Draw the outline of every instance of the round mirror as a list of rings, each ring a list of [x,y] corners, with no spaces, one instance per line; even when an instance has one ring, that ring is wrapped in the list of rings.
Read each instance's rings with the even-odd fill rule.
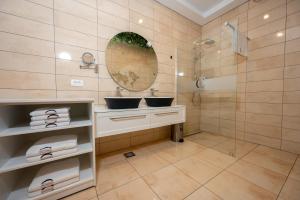
[[[158,67],[157,58],[154,50],[150,42],[149,42],[143,37],[135,33],[131,32],[123,32],[114,36],[110,41],[107,47],[106,52],[106,64],[109,72],[113,80],[120,86],[130,91],[142,91],[148,89],[152,85],[156,78],[158,71]]]

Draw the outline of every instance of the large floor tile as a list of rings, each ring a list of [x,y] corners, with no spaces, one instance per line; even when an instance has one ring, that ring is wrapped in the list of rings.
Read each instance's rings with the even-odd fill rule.
[[[227,200],[267,200],[276,199],[276,195],[242,178],[231,173],[225,171],[209,182],[204,186],[208,188],[208,189],[223,199]]]
[[[244,156],[250,152],[258,146],[259,145],[252,143],[243,141],[239,141],[239,139],[236,144],[236,157],[239,158],[243,157]]]
[[[233,139],[228,139],[227,141],[223,142],[212,147],[211,148],[221,152],[228,155],[234,156],[236,152],[236,141]]]
[[[153,152],[146,152],[134,151],[136,155],[136,156],[127,159],[127,160],[137,171],[141,176],[143,176],[157,170],[162,168],[165,167],[170,164],[169,162],[163,159]]]
[[[202,184],[206,183],[207,181],[215,176],[222,171],[222,168],[217,167],[207,162],[203,162],[199,157],[200,156],[196,155],[188,158],[175,163],[175,166],[185,173],[186,174],[191,177],[198,182]]]
[[[200,186],[198,183],[187,176],[182,172],[180,170],[173,166],[169,166],[160,170],[145,176],[144,178],[145,180],[151,187],[155,192],[155,193],[159,195],[160,199],[167,200],[165,199],[172,200],[180,200],[184,198],[190,194],[194,191]]]
[[[123,154],[123,150],[121,153],[121,151],[119,152],[115,152],[106,154],[99,156],[96,157],[96,158],[97,167],[99,167],[112,164],[120,161],[125,161],[126,159]]]
[[[138,179],[136,180],[131,182],[127,184],[113,190],[104,194],[101,196],[99,196],[99,199],[104,200],[159,200],[159,199],[146,183],[142,179]]]
[[[103,193],[113,189],[129,182],[139,177],[139,176],[135,169],[125,160],[123,161],[114,162],[113,164],[101,166],[97,168],[97,190],[98,194],[103,194]]]
[[[245,155],[255,148],[257,145],[252,143],[241,141],[240,140],[228,139],[227,141],[217,145],[213,147],[212,148],[216,150],[229,155],[233,155],[238,158],[239,158]]]
[[[175,146],[163,149],[156,151],[157,155],[166,160],[172,163],[176,162],[194,154],[200,151],[205,149],[205,147],[189,141],[185,141],[184,143],[177,143]]]
[[[289,177],[282,190],[280,193],[279,198],[277,199],[282,200],[299,200],[300,198],[300,181]]]
[[[241,160],[237,162],[232,166],[227,169],[227,170],[234,174],[239,176],[263,188],[267,190],[276,194],[277,195],[280,191],[286,179],[286,176],[268,169],[253,164],[242,160]]]
[[[97,193],[95,187],[94,187],[87,189],[74,194],[66,197],[61,200],[83,200],[81,199],[90,200],[96,200],[97,198]]]
[[[212,147],[224,142],[228,140],[226,137],[220,136],[215,134],[207,133],[199,133],[194,135],[193,135],[186,138],[186,139],[199,144],[208,147]]]
[[[221,200],[221,198],[220,198],[214,194],[204,187],[201,187],[201,188],[197,190],[189,196],[186,198],[184,199],[187,200]]]
[[[208,148],[195,154],[194,156],[205,163],[209,163],[217,167],[221,168],[225,168],[229,166],[231,164],[236,161],[236,158],[233,157],[217,151]]]
[[[259,146],[243,158],[243,160],[259,165],[263,167],[282,174],[287,176],[291,169],[296,158],[296,154],[294,154],[278,150],[263,146]]]

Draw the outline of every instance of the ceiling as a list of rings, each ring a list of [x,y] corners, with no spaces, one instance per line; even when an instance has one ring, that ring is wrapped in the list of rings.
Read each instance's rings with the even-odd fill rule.
[[[205,24],[215,18],[223,14],[231,9],[240,5],[247,1],[248,0],[157,0],[157,1],[171,9],[177,12],[195,22],[201,25]]]

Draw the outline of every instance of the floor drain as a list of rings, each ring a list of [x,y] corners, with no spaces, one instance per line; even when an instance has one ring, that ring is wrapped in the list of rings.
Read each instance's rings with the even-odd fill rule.
[[[131,152],[128,152],[123,154],[126,158],[129,158],[135,156],[135,153]]]

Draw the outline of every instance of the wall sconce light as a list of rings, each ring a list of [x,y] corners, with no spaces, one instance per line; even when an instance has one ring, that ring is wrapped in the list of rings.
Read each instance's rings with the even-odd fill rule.
[[[95,63],[95,58],[93,54],[89,52],[85,52],[84,54],[83,52],[82,58],[82,62],[80,66],[80,69],[94,69],[96,74],[97,72],[98,74],[98,64]]]

